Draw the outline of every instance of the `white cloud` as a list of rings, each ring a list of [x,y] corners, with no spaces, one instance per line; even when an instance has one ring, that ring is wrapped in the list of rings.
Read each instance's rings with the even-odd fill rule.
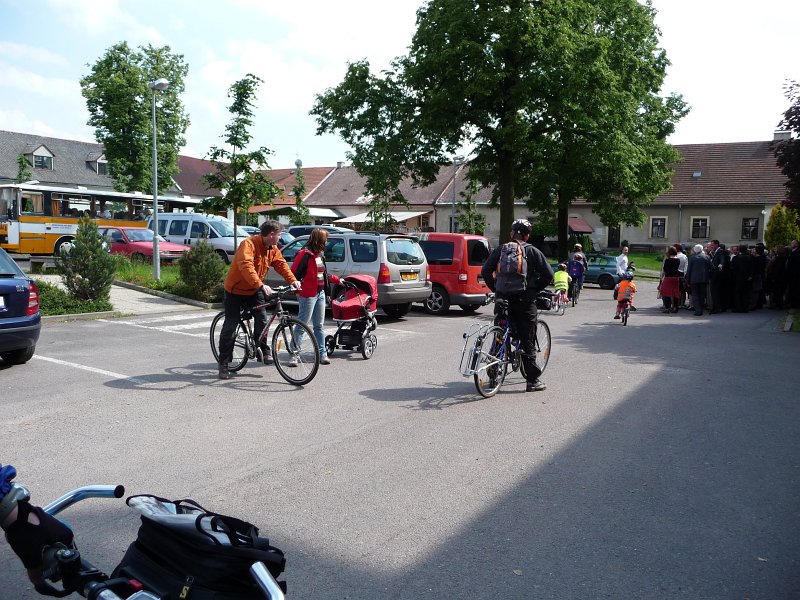
[[[63,66],[67,64],[66,60],[63,56],[42,48],[12,42],[0,41],[0,56],[6,57],[10,60],[31,61],[58,66]]]
[[[0,62],[0,87],[7,87],[25,92],[47,97],[52,97],[56,98],[80,96],[80,87],[77,81],[65,79],[45,77],[33,72],[17,68]]]
[[[33,119],[21,111],[0,111],[0,129],[10,131],[21,132],[51,137],[56,136],[56,131],[38,119]]]
[[[120,8],[118,0],[82,0],[78,2],[71,0],[48,0],[49,9],[55,13],[68,25],[83,35],[88,35],[96,37],[111,35],[124,39],[134,46],[149,43],[156,45],[166,44],[164,36],[155,27],[143,24],[137,19]]]

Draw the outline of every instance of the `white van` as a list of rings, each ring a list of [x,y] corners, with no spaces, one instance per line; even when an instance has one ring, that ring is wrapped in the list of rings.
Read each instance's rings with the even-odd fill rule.
[[[226,263],[230,263],[235,254],[234,239],[234,226],[232,221],[223,217],[198,213],[158,213],[158,233],[168,241],[180,244],[192,246],[204,239],[214,248],[216,252]],[[237,232],[238,243],[240,243],[250,235],[240,227]],[[148,228],[154,229],[152,215],[148,220]]]

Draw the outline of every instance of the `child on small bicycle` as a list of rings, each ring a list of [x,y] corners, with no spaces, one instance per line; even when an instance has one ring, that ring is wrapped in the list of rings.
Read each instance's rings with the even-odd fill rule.
[[[567,272],[567,265],[561,262],[554,274],[554,291],[561,296],[561,301],[566,304],[568,301],[567,292],[569,285],[572,281],[572,277]]]
[[[636,291],[636,287],[633,281],[633,274],[631,271],[627,271],[621,281],[615,286],[614,295],[617,301],[616,313],[613,319],[620,319],[623,311],[628,304],[632,309],[633,301]]]

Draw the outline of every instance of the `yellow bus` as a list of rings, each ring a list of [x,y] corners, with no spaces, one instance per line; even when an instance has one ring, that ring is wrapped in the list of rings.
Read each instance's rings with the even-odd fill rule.
[[[77,230],[78,218],[87,215],[96,220],[98,226],[137,226],[146,227],[148,217],[152,210],[152,196],[135,193],[126,193],[70,187],[57,187],[27,183],[23,184],[0,184],[0,246],[9,252],[27,254],[58,255],[62,246],[71,244]],[[193,201],[181,202],[182,199],[159,197],[159,212],[171,212],[185,209]]]

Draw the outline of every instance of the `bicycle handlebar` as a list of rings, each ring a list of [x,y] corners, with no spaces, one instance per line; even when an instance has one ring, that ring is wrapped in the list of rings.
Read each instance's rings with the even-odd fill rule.
[[[121,498],[125,492],[124,486],[120,485],[115,486],[107,485],[97,485],[93,486],[85,486],[71,491],[45,506],[43,510],[50,515],[54,516],[70,506],[78,502],[88,498]]]
[[[131,581],[124,579],[112,579],[83,558],[77,550],[57,544],[43,549],[43,578],[35,584],[36,591],[41,594],[56,597],[64,597],[74,592],[92,600],[124,600],[113,589],[124,590],[125,596],[128,600],[160,600],[160,596],[148,591],[131,589]],[[68,507],[87,498],[121,498],[126,491],[123,485],[94,485],[81,487],[71,491],[45,506],[43,510],[53,517]],[[279,585],[262,562],[254,562],[249,569],[251,575],[258,586],[269,600],[284,600],[285,597]],[[48,581],[63,581],[63,589],[54,588]],[[282,286],[282,292],[288,290],[290,286]]]

